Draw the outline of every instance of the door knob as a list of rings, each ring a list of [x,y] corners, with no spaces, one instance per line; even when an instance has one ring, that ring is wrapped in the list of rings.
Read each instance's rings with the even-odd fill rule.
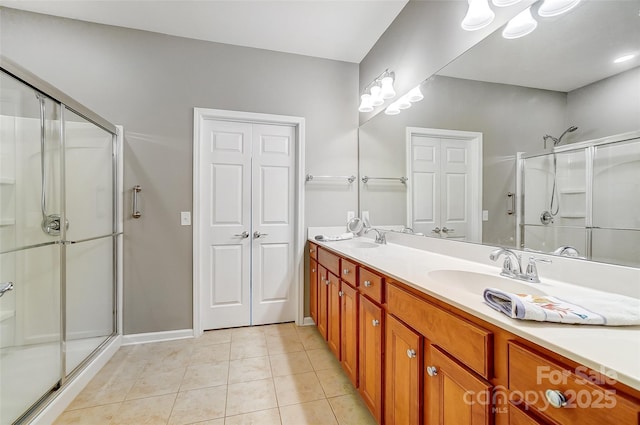
[[[434,233],[435,233],[439,234],[441,231],[442,230],[438,227],[435,228],[431,231]]]
[[[442,228],[442,232],[445,233],[445,234],[454,232],[454,229],[448,229],[446,226]]]
[[[244,231],[240,234],[236,234],[233,236],[244,238],[242,239],[247,238],[249,237],[249,233],[248,231]]]
[[[259,238],[263,236],[267,236],[269,234],[265,233],[261,233],[258,231],[254,231],[253,236],[255,238]]]

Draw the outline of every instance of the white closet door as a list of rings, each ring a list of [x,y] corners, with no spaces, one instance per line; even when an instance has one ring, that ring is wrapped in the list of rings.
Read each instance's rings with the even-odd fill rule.
[[[253,201],[252,296],[253,325],[296,320],[296,303],[294,287],[295,276],[294,258],[295,190],[295,136],[294,127],[274,125],[255,125],[253,127],[252,203]]]
[[[201,288],[200,299],[202,330],[250,325],[251,310],[250,290],[251,252],[251,170],[252,124],[209,120],[204,120],[199,140],[200,146],[200,223],[198,231],[200,236],[200,276]],[[242,236],[244,231],[247,237]]]
[[[470,209],[469,201],[471,198],[469,181],[471,169],[470,163],[471,159],[470,142],[463,140],[441,139],[441,220],[442,236],[451,239],[466,240],[468,232]]]
[[[412,221],[411,226],[415,232],[419,232],[429,236],[439,236],[434,231],[440,224],[440,192],[441,188],[440,181],[440,139],[436,138],[418,135],[413,135],[411,139],[411,147],[412,175],[410,176],[412,201],[409,205],[412,209]]]

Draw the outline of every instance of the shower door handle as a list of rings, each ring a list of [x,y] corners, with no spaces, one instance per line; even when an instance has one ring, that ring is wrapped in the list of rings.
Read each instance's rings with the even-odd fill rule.
[[[0,296],[1,298],[4,294],[6,292],[10,291],[14,289],[14,285],[13,282],[6,282],[0,284]]]
[[[138,206],[138,193],[142,190],[140,185],[137,185],[133,187],[133,208],[132,217],[137,219],[141,217],[141,213]]]

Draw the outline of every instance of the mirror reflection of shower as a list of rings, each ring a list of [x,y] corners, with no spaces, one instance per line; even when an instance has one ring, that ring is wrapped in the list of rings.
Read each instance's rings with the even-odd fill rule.
[[[45,129],[46,111],[45,96],[37,92],[36,96],[39,102],[40,122],[40,151],[41,179],[41,206],[42,218],[41,229],[47,234],[53,236],[59,236],[61,229],[61,216],[58,214],[47,214],[46,184],[45,151],[46,127]],[[65,220],[66,230],[69,226],[68,220]]]
[[[557,159],[555,151],[553,153],[553,183],[549,210],[544,211],[540,216],[540,220],[542,224],[547,225],[553,223],[554,217],[558,214],[560,207],[560,202],[557,191]],[[576,126],[571,126],[565,130],[558,138],[548,135],[543,136],[544,148],[547,149],[547,141],[550,140],[553,142],[553,148],[561,144],[563,137],[568,133],[576,131],[579,128]]]

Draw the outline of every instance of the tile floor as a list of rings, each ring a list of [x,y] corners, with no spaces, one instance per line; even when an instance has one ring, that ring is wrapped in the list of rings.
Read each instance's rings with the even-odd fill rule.
[[[199,338],[122,347],[57,420],[54,425],[78,424],[97,425],[185,425],[189,424],[210,425],[273,425],[364,425],[376,423],[315,327],[299,327],[289,323],[284,324],[210,331]]]

